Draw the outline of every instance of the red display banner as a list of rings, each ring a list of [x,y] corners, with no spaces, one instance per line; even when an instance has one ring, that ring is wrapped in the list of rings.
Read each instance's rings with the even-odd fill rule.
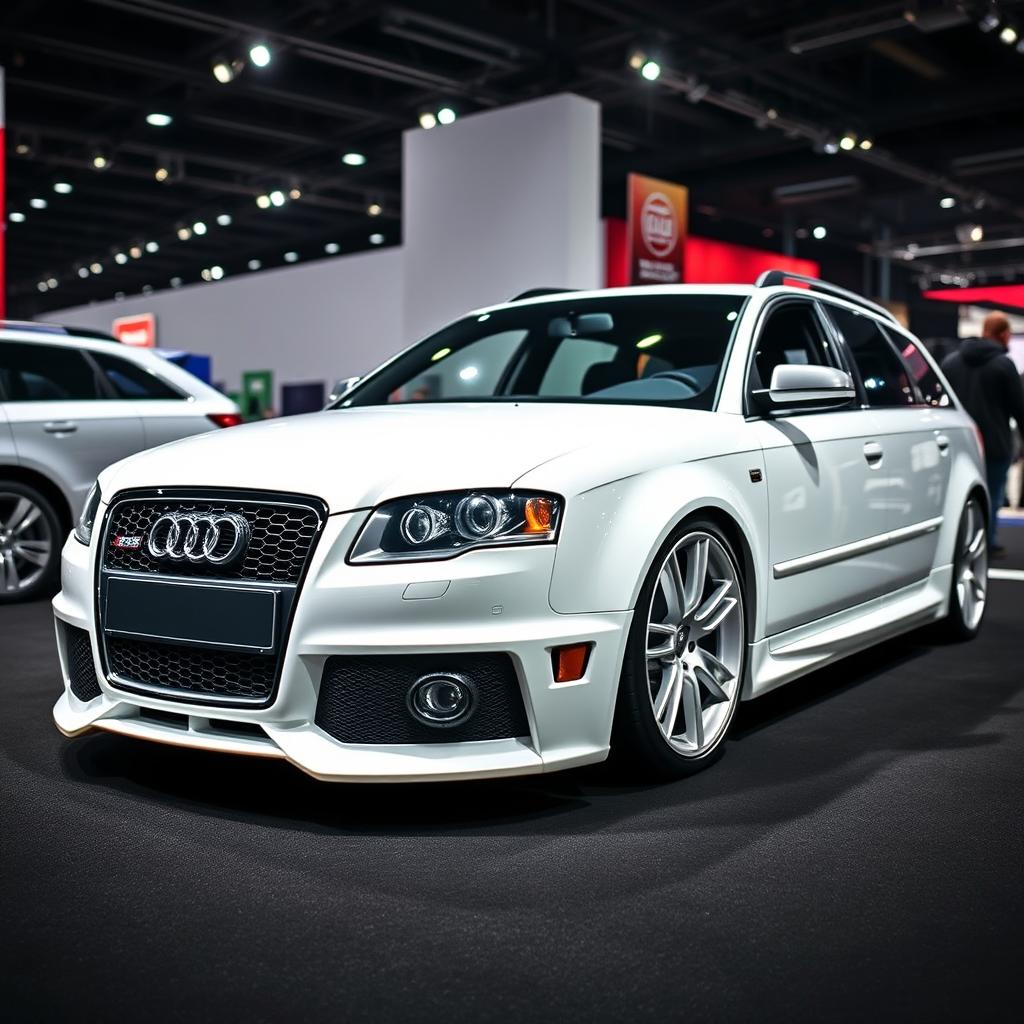
[[[112,332],[115,337],[124,344],[136,347],[146,347],[153,348],[156,344],[156,317],[152,312],[114,319],[112,326]]]
[[[630,284],[669,284],[682,282],[683,277],[683,255],[688,223],[688,190],[683,186],[631,173],[628,177],[628,224]]]

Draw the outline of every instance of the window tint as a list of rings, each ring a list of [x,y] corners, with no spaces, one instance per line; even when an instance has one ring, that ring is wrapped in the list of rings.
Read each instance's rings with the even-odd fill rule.
[[[13,402],[87,400],[97,398],[97,384],[93,370],[81,353],[73,349],[47,345],[0,342],[0,387],[6,399]]]
[[[538,395],[558,395],[578,397],[614,384],[622,383],[629,375],[625,372],[620,376],[616,376],[614,369],[620,350],[618,346],[603,341],[580,338],[563,338],[555,350],[542,379],[538,391]],[[637,355],[631,353],[632,361],[636,363]],[[634,379],[639,375],[634,369],[632,375]]]
[[[91,353],[117,397],[123,399],[181,399],[184,397],[148,370],[130,361],[104,353],[95,351]]]
[[[891,407],[915,404],[916,397],[905,367],[884,332],[872,318],[837,306],[830,306],[829,311],[845,340],[862,379],[868,404],[873,407]]]
[[[812,305],[805,302],[788,302],[771,311],[759,337],[755,357],[755,365],[762,387],[769,387],[774,368],[779,365],[834,365],[834,361],[822,333],[820,323]]]
[[[927,404],[935,406],[947,406],[951,403],[948,393],[934,370],[922,353],[919,345],[904,336],[891,333],[890,336],[898,348],[923,399]]]

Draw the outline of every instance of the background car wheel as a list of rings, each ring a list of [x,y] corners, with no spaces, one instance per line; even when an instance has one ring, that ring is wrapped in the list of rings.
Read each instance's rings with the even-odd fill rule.
[[[713,523],[695,520],[682,524],[662,547],[640,592],[627,645],[618,696],[612,742],[612,758],[655,778],[677,778],[701,770],[720,755],[723,740],[737,708],[746,655],[745,598],[739,563],[728,541]]]
[[[973,639],[979,631],[986,607],[988,560],[988,523],[983,504],[977,496],[970,496],[961,515],[953,561],[953,575],[948,616],[935,626],[934,634],[941,639],[959,641]]]
[[[57,515],[48,499],[33,487],[20,482],[0,480],[0,603],[27,600],[50,593],[56,588],[59,571],[61,532]]]

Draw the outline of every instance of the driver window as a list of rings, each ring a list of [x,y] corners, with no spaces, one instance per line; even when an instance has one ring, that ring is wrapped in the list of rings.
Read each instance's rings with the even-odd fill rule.
[[[770,385],[773,369],[779,365],[835,365],[828,343],[823,336],[821,324],[812,305],[805,302],[788,302],[773,310],[762,328],[755,353],[754,364],[759,381],[752,382],[754,386],[766,387]]]

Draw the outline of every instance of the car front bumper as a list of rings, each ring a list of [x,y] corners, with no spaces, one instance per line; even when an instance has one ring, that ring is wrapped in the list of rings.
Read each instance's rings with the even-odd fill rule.
[[[210,705],[132,693],[111,686],[102,673],[97,642],[95,570],[96,542],[89,549],[69,537],[62,558],[62,589],[52,603],[57,621],[88,631],[100,693],[84,702],[71,691],[65,631],[56,631],[65,688],[53,711],[57,727],[69,737],[94,729],[182,746],[285,759],[316,778],[333,781],[404,781],[458,779],[537,773],[598,761],[607,756],[617,684],[631,615],[629,611],[561,615],[551,609],[548,597],[555,551],[553,544],[479,550],[445,561],[352,566],[344,558],[367,513],[330,515],[311,560],[285,644],[279,684],[271,705],[258,709]],[[341,743],[316,726],[314,719],[325,663],[332,655],[460,654],[501,651],[511,656],[525,706],[529,736],[493,740],[381,745]],[[593,643],[583,679],[558,685],[553,678],[551,648],[576,643]],[[260,730],[238,736],[224,723],[258,724]],[[145,712],[154,710],[175,716],[161,720]],[[439,593],[438,597],[418,597],[416,590]]]

